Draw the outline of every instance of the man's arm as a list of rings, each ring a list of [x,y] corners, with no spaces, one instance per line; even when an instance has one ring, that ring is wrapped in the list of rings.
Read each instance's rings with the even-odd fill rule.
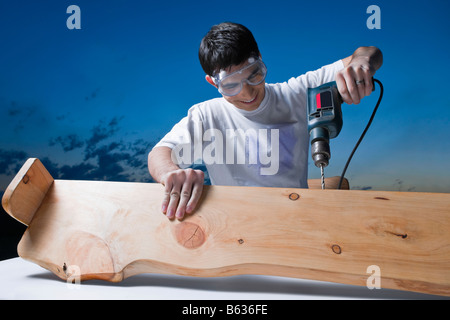
[[[166,214],[169,219],[177,218],[182,219],[186,213],[192,213],[197,205],[202,193],[204,180],[204,174],[202,170],[185,169],[181,169],[172,161],[171,154],[172,150],[167,147],[156,147],[148,154],[148,166],[151,176],[158,182],[164,185],[165,189],[165,195],[162,204],[162,212]]]
[[[349,57],[342,59],[344,64],[344,68],[336,74],[336,82],[340,93],[345,103],[350,104],[359,104],[362,98],[371,94],[373,87],[372,80],[371,80],[376,71],[380,68],[383,62],[383,57],[382,52],[377,48],[372,46],[370,47],[360,47]]]

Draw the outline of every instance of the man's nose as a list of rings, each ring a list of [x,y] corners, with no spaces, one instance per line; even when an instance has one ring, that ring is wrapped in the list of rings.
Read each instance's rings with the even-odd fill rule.
[[[241,97],[245,99],[243,99],[244,101],[247,97],[249,99],[253,98],[254,87],[253,86],[248,84],[248,83],[244,81],[243,86],[241,92]]]

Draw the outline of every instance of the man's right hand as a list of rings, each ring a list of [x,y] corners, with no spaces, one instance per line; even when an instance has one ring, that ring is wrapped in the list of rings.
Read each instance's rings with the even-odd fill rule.
[[[149,171],[154,179],[165,187],[165,191],[161,209],[167,216],[170,219],[176,218],[181,220],[185,215],[193,212],[196,208],[200,199],[203,190],[204,178],[204,172],[200,170],[188,169],[180,169],[172,160],[171,153],[171,149],[167,147],[156,147],[149,153],[148,160]]]
[[[165,186],[164,198],[162,204],[162,211],[169,219],[173,219],[175,217],[180,220],[187,214],[192,213],[196,207],[202,194],[204,179],[204,172],[200,170],[188,169],[178,169],[167,173],[162,177],[160,182]]]

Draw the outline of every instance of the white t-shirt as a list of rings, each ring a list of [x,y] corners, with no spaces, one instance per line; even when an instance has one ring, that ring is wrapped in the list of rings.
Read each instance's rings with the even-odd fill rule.
[[[182,169],[202,162],[207,168],[211,184],[215,185],[307,188],[307,179],[309,144],[309,134],[307,130],[306,107],[306,90],[334,80],[336,73],[344,67],[342,59],[334,63],[289,80],[283,83],[265,84],[265,96],[260,106],[255,111],[246,111],[237,108],[222,97],[196,104],[189,109],[188,115],[179,122],[173,128],[155,147],[165,146],[172,149],[172,158]]]

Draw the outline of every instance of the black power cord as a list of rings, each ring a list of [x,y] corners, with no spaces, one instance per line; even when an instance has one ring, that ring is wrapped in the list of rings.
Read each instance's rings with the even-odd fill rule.
[[[384,91],[383,85],[382,85],[381,81],[377,80],[378,79],[373,79],[373,82],[379,83],[378,84],[380,88],[380,94],[377,102],[370,118],[364,130],[352,151],[349,157],[341,175],[337,189],[341,189],[342,184],[346,171],[351,160],[356,150],[364,137],[370,126],[382,99]]]

